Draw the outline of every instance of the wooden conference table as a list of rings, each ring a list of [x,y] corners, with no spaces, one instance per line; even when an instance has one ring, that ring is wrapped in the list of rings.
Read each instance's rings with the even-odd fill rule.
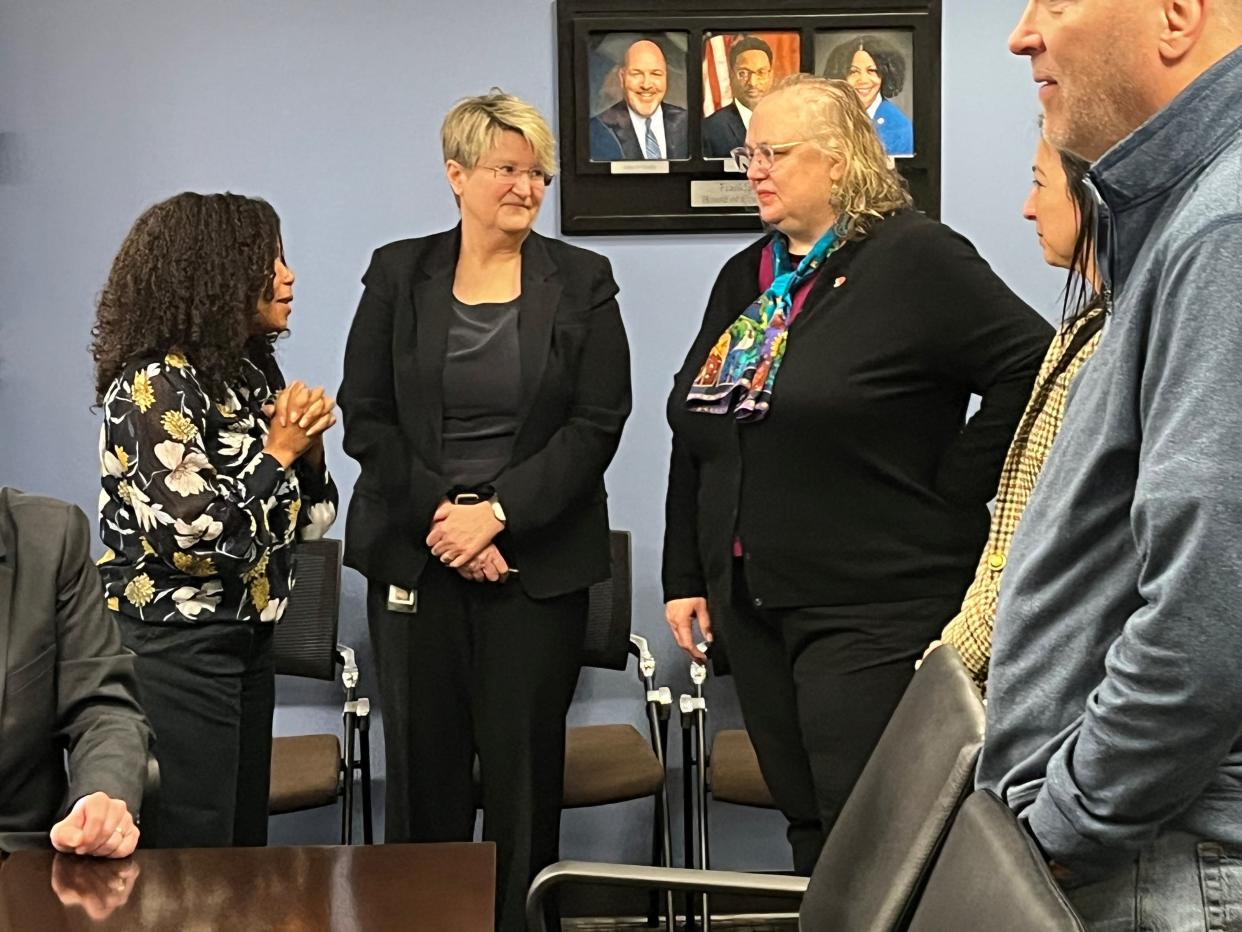
[[[492,932],[496,850],[491,843],[163,850],[140,850],[124,861],[79,858],[46,851],[19,851],[0,863],[0,931],[47,932],[138,930],[281,932],[424,930],[438,932]]]

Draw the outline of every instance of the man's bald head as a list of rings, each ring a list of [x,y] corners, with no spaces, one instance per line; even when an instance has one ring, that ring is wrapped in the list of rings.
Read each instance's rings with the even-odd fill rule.
[[[643,38],[631,44],[625,54],[619,73],[625,99],[629,108],[643,117],[649,117],[659,108],[667,90],[667,65],[663,51],[656,42]]]

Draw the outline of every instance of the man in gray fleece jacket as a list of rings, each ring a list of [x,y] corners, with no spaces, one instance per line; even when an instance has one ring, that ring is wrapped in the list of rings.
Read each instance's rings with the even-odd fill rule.
[[[1013,541],[1001,591],[988,687],[987,735],[977,785],[996,792],[1024,819],[1090,929],[1242,929],[1242,47],[1242,0],[1031,0],[1009,43],[1013,53],[1030,57],[1045,112],[1045,133],[1053,144],[1095,161],[1089,176],[1101,199],[1100,264],[1113,305],[1100,347],[1076,380],[1061,431]]]

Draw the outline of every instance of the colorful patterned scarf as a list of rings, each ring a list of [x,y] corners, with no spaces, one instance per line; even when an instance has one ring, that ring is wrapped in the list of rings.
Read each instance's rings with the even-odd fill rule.
[[[787,342],[787,333],[795,291],[815,273],[824,260],[842,244],[835,227],[826,232],[794,269],[785,237],[778,233],[771,242],[774,278],[770,286],[720,336],[692,384],[686,404],[693,411],[712,414],[733,413],[738,421],[760,421],[768,412],[774,385]]]

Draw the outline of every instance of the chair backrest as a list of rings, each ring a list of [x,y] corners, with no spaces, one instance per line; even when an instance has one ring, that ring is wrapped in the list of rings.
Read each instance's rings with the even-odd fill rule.
[[[274,629],[273,646],[275,672],[330,681],[334,679],[337,660],[336,649],[339,623],[341,542],[333,538],[299,542],[295,546],[295,584],[283,617]]]
[[[850,795],[815,867],[800,914],[801,932],[889,932],[904,929],[953,816],[971,789],[984,729],[984,712],[980,697],[956,650],[945,645],[932,653],[916,673]]]
[[[624,671],[627,666],[632,618],[631,532],[614,530],[610,534],[611,574],[609,578],[591,586],[589,590],[589,612],[583,644],[582,662],[584,666]]]
[[[992,793],[981,789],[968,798],[957,815],[915,911],[908,932],[939,932],[946,929],[995,929],[1010,932],[1081,932],[1085,927],[1068,902],[1030,838],[1009,809]]]

